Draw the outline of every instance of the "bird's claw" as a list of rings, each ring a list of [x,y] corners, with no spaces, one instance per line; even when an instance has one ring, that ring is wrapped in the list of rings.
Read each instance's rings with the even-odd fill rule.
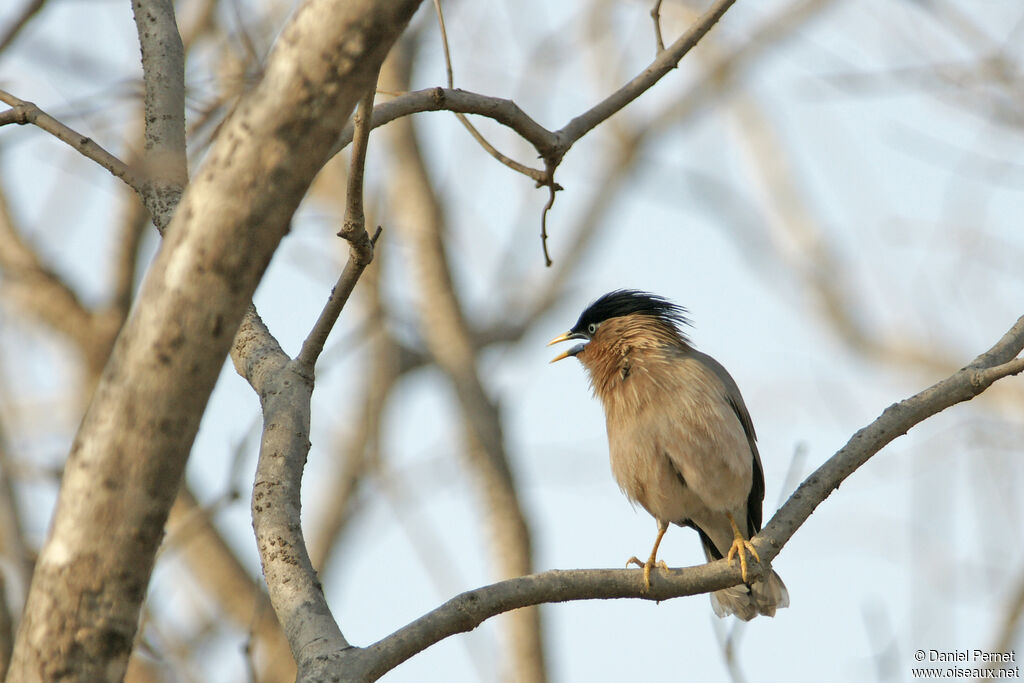
[[[759,555],[751,542],[739,536],[734,541],[727,554],[727,560],[731,566],[735,556],[739,556],[740,561],[741,575],[744,583],[747,583],[747,569],[748,567],[746,555],[748,551],[758,563],[761,561]]]
[[[651,586],[650,578],[650,574],[652,567],[656,567],[667,570],[670,569],[663,559],[655,562],[653,557],[646,562],[640,560],[635,556],[631,556],[626,563],[626,568],[634,564],[643,569],[643,576],[645,591],[649,590]]]

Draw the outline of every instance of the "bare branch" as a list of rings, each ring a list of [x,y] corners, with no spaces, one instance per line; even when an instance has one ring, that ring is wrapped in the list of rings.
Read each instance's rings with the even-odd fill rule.
[[[52,135],[109,171],[115,177],[119,178],[141,195],[145,187],[145,177],[130,167],[89,138],[75,131],[44,112],[33,103],[24,101],[5,91],[0,89],[0,100],[13,108],[0,115],[0,126],[11,123],[22,125],[31,124]]]
[[[261,83],[242,100],[220,132],[201,169],[185,193],[111,355],[68,458],[50,535],[38,559],[9,674],[20,680],[50,679],[72,670],[80,680],[120,680],[124,673],[157,547],[206,403],[257,285],[308,186],[327,158],[327,151],[418,3],[414,0],[398,2],[308,0],[298,8],[278,40]],[[296,585],[271,584],[271,598],[300,663],[318,652],[292,618],[306,601],[293,602]],[[291,549],[274,545],[283,535],[259,541],[267,577]],[[258,482],[257,506],[268,485]],[[320,592],[314,578],[310,590]]]
[[[495,148],[461,112],[455,112],[456,118],[485,151],[498,161],[512,169],[535,180],[539,185],[545,183],[547,177],[543,172],[529,167],[505,155]],[[440,0],[434,0],[435,12],[437,16],[446,68],[447,85],[449,89],[454,89],[454,80],[451,56],[445,22]]]
[[[556,133],[564,146],[563,155],[573,143],[656,84],[661,78],[675,68],[681,60],[717,22],[736,0],[717,0],[690,28],[671,45],[659,54],[647,68],[628,83],[588,111],[576,117]]]
[[[264,426],[252,502],[253,525],[272,604],[284,629],[300,672],[299,681],[305,676],[313,676],[308,680],[323,680],[322,676],[312,674],[310,670],[323,665],[323,657],[349,647],[326,601],[306,548],[300,520],[301,483],[303,468],[309,448],[310,400],[313,384],[301,365],[293,360],[285,364],[272,366],[261,391],[264,416]]]
[[[640,571],[628,569],[553,570],[507,580],[463,593],[360,652],[352,669],[365,678],[355,676],[343,680],[374,680],[410,657],[449,636],[470,631],[497,614],[534,605],[582,600],[627,598],[660,601],[717,590],[741,583],[740,570],[723,561],[673,570],[652,572],[652,587],[647,591]],[[748,576],[756,578],[762,575],[763,567],[748,567]]]
[[[980,355],[968,366],[910,398],[889,407],[874,422],[855,433],[848,443],[806,479],[758,535],[755,542],[762,559],[770,562],[819,504],[849,476],[889,442],[904,434],[915,425],[957,403],[971,400],[1000,378],[1024,372],[1024,358],[1014,358],[1024,347],[1024,316],[990,350]]]
[[[346,211],[343,222],[343,226],[338,235],[349,242],[353,250],[352,257],[362,262],[369,263],[373,255],[369,245],[365,225],[364,198],[364,174],[370,127],[370,113],[373,107],[376,85],[375,78],[374,87],[367,91],[360,103],[354,117],[356,136],[353,146],[352,155],[347,181],[346,196]]]
[[[188,178],[184,115],[185,92],[184,81],[184,48],[178,29],[172,0],[133,0],[132,6],[142,55],[143,79],[145,90],[145,144],[144,163],[145,175],[149,180],[143,198],[158,230],[163,231],[175,211]]]
[[[654,24],[654,28],[656,43],[656,54],[659,54],[664,51],[665,47],[661,29],[660,14],[660,9],[662,4],[662,0],[657,0],[650,12]]]
[[[634,570],[555,570],[508,580],[463,593],[371,646],[348,653],[355,663],[345,665],[346,680],[374,679],[433,644],[453,634],[467,632],[493,616],[514,609],[543,603],[591,599],[636,598],[659,601],[722,589],[741,582],[740,569],[722,560],[698,566],[654,572],[650,591],[645,591],[641,572]],[[965,368],[920,393],[888,408],[878,419],[856,433],[847,444],[807,478],[761,532],[753,540],[764,562],[747,568],[755,579],[763,575],[768,565],[807,517],[841,482],[887,444],[914,426],[952,405],[973,399],[1000,378],[1024,371],[1024,358],[1014,358],[1024,347],[1024,317],[1020,318],[1000,341]]]
[[[481,115],[492,119],[513,130],[531,144],[544,156],[556,153],[559,143],[555,135],[532,119],[511,100],[479,94],[459,89],[432,88],[407,93],[374,108],[371,123],[373,129],[400,118],[421,112],[446,111]],[[331,150],[332,156],[352,142],[353,130],[351,125],[344,129],[338,141]]]
[[[373,86],[367,90],[355,115],[356,138],[353,147],[347,190],[346,211],[342,228],[338,235],[348,241],[350,246],[349,258],[320,315],[306,339],[296,360],[305,368],[308,375],[312,377],[316,361],[322,351],[328,336],[364,269],[372,261],[375,243],[381,232],[379,226],[371,239],[366,232],[363,204],[363,182],[365,159],[370,129],[369,121],[376,88],[376,77]]]
[[[507,156],[495,148],[462,113],[455,113],[456,117],[483,149],[495,159],[504,165],[532,179],[540,186],[553,184],[553,175],[528,166]]]
[[[436,88],[408,93],[375,108],[372,123],[374,128],[400,117],[418,112],[442,110],[486,116],[512,129],[533,145],[545,160],[556,166],[572,145],[587,133],[649,89],[674,68],[726,12],[736,0],[718,0],[695,24],[663,52],[642,72],[618,90],[586,112],[574,118],[561,129],[553,132],[541,126],[526,114],[512,101],[459,90]],[[331,153],[335,153],[351,141],[352,133],[347,127]],[[528,173],[531,178],[542,184],[553,182],[547,172],[539,179]]]
[[[553,185],[549,187],[549,198],[542,211],[541,220],[541,231],[540,235],[542,244],[542,249],[545,262],[545,266],[549,267],[553,264],[548,251],[547,217],[556,199],[556,194],[557,188]]]

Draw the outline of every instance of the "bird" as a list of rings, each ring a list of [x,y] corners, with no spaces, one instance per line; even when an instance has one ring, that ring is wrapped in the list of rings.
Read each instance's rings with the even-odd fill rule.
[[[753,424],[736,382],[717,360],[695,349],[682,327],[691,326],[686,309],[660,296],[635,289],[617,289],[598,298],[585,309],[570,330],[552,340],[548,345],[574,340],[582,341],[552,359],[552,363],[574,356],[589,374],[590,385],[605,412],[611,470],[626,498],[645,509],[657,521],[658,531],[649,557],[644,563],[634,556],[626,564],[642,566],[645,592],[650,590],[652,567],[668,568],[664,561],[657,561],[658,548],[670,524],[696,529],[708,562],[725,558],[732,564],[739,558],[742,584],[711,593],[712,610],[721,618],[732,614],[746,622],[759,615],[774,616],[777,609],[789,606],[789,594],[780,577],[773,570],[748,583],[748,555],[760,563],[760,557],[749,539],[761,529],[764,477]]]

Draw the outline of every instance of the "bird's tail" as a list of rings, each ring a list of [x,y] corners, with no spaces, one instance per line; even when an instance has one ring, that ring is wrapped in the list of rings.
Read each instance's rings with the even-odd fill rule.
[[[753,581],[749,584],[741,584],[711,593],[710,598],[713,610],[718,617],[725,617],[732,614],[745,621],[749,621],[759,615],[773,617],[777,609],[789,607],[789,596],[787,588],[777,573],[772,570],[767,577]],[[713,544],[708,536],[698,529],[708,561],[722,559],[722,555]]]
[[[744,621],[748,621],[759,615],[773,617],[777,609],[789,607],[789,596],[785,585],[776,572],[772,571],[768,577],[753,581],[750,585],[742,584],[714,592],[710,596],[712,606],[716,616],[723,617],[733,614]]]

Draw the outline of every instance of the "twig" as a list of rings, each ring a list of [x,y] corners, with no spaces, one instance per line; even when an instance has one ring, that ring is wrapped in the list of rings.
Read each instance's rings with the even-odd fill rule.
[[[577,140],[642,94],[676,66],[722,16],[736,0],[719,0],[685,33],[667,49],[660,49],[655,59],[644,71],[588,111],[574,118],[560,130],[552,132],[536,123],[513,102],[454,89],[452,66],[440,0],[434,0],[441,32],[449,87],[409,93],[375,109],[371,124],[374,128],[398,117],[421,111],[448,110],[456,113],[459,120],[485,150],[500,162],[535,181],[537,185],[549,187],[550,195],[542,215],[542,245],[546,267],[553,264],[547,249],[546,216],[554,202],[555,192],[560,189],[554,181],[554,173],[565,154]],[[467,112],[489,117],[511,128],[533,145],[545,162],[545,172],[517,162],[496,150],[464,117]],[[332,153],[336,153],[352,139],[347,127]],[[652,11],[661,44],[660,21],[656,15],[660,8],[660,0]]]
[[[448,88],[454,88],[453,70],[448,39],[445,24],[443,12],[441,7],[440,0],[433,0],[436,15],[438,19],[439,28],[442,41],[443,54],[445,61],[447,82]]]
[[[0,88],[0,100],[13,108],[0,115],[0,126],[12,123],[22,125],[31,124],[50,134],[78,151],[84,156],[100,165],[141,195],[146,187],[146,182],[143,176],[116,157],[108,152],[90,138],[77,132],[46,113],[33,103],[22,100]]]
[[[343,226],[338,235],[348,241],[350,246],[349,258],[320,315],[306,339],[296,360],[312,376],[316,362],[333,327],[364,269],[372,261],[375,244],[381,232],[379,225],[371,239],[366,232],[363,199],[363,181],[366,152],[370,127],[369,123],[375,92],[376,77],[373,86],[368,89],[361,101],[354,117],[356,134],[347,185],[346,212],[343,222]]]
[[[555,134],[537,123],[511,100],[471,92],[466,90],[436,87],[403,94],[390,101],[378,105],[374,108],[371,123],[373,129],[392,121],[415,113],[431,111],[447,111],[481,115],[492,119],[513,130],[538,150],[542,156],[556,154],[560,144]],[[342,132],[331,153],[335,154],[352,141],[354,128],[350,124]]]
[[[495,148],[462,113],[455,113],[456,117],[486,152],[499,162],[515,171],[532,179],[540,186],[551,186],[553,177],[544,172],[521,163],[505,155]]]
[[[665,49],[660,22],[660,9],[662,4],[662,0],[657,0],[650,12],[653,21],[656,41],[656,54],[660,54]]]
[[[541,222],[541,236],[543,254],[546,267],[551,267],[553,263],[549,255],[547,240],[548,239],[546,218],[556,199],[556,186],[552,183],[549,187],[549,197],[542,211]],[[552,174],[553,176],[553,169],[551,169]]]
[[[457,119],[484,150],[499,162],[520,173],[535,180],[539,185],[546,184],[545,180],[549,177],[541,171],[534,169],[511,158],[498,151],[461,112],[453,112]],[[432,0],[438,20],[446,69],[447,85],[449,89],[454,89],[453,69],[443,12],[441,7],[440,0]]]
[[[359,256],[372,260],[372,252],[365,253],[366,243],[365,218],[363,194],[365,161],[370,130],[368,113],[372,110],[375,88],[370,88],[363,97],[354,116],[354,124],[356,128],[356,137],[354,141],[346,190],[346,211],[343,221],[343,228],[336,234],[349,242],[352,248],[359,251]]]
[[[451,88],[436,88],[411,92],[376,107],[372,119],[372,127],[376,128],[397,118],[419,112],[441,110],[480,115],[490,118],[512,129],[533,146],[544,160],[557,166],[571,146],[591,130],[645,92],[676,66],[725,13],[736,0],[719,0],[690,27],[691,28],[665,50],[640,74],[592,108],[571,120],[559,131],[551,131],[537,123],[512,101]],[[352,141],[352,128],[346,127],[331,152],[336,153]],[[548,185],[548,175],[530,168],[530,172],[520,171],[542,185]]]
[[[555,134],[566,142],[566,151],[574,142],[645,92],[677,66],[679,61],[699,42],[733,4],[736,0],[719,0],[704,13],[691,27],[670,46],[660,53],[646,69],[626,84],[586,112],[576,117]]]

